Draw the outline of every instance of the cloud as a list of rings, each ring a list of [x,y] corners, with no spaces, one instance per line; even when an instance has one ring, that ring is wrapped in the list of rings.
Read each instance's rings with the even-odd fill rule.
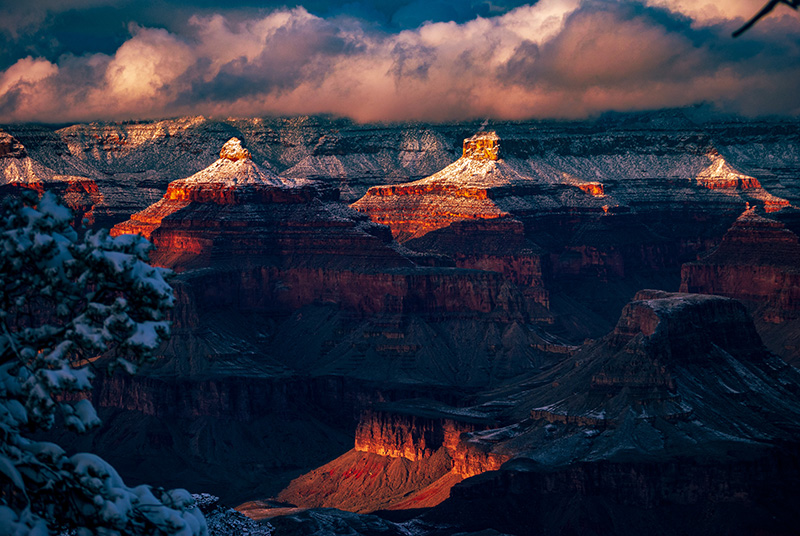
[[[751,18],[766,4],[766,0],[698,0],[646,0],[647,5],[665,8],[675,13],[681,14],[693,20],[697,26],[722,23],[729,21],[735,21],[742,22]],[[789,9],[784,6],[779,6],[768,16],[773,17],[781,17],[789,14]]]
[[[0,73],[0,122],[25,121],[56,122],[163,117],[190,114],[217,116],[285,115],[327,113],[352,117],[358,121],[451,120],[478,118],[584,117],[610,110],[639,110],[710,102],[723,110],[751,114],[798,114],[800,99],[796,91],[800,59],[800,45],[796,37],[800,24],[796,17],[772,17],[757,25],[746,39],[732,40],[728,34],[751,5],[741,2],[691,5],[679,0],[618,1],[580,0],[541,0],[537,4],[491,10],[499,2],[469,3],[470,10],[501,14],[467,20],[431,22],[398,32],[340,13],[325,19],[302,8],[280,9],[253,17],[232,17],[221,13],[192,15],[181,31],[130,25],[130,37],[112,53],[66,54],[54,60],[25,56]]]

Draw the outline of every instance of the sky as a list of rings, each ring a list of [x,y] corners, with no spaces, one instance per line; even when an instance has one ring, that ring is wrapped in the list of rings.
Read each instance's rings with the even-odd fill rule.
[[[702,104],[723,113],[750,116],[797,116],[800,112],[800,14],[783,4],[738,39],[730,34],[760,9],[766,0],[543,0],[528,3],[514,0],[380,0],[280,2],[247,0],[205,0],[198,2],[171,0],[29,0],[0,2],[0,123],[23,122],[56,123],[155,119],[191,115],[222,118],[330,114],[364,122],[426,121],[437,122],[477,119],[521,120],[535,118],[583,119],[611,111],[653,110]]]

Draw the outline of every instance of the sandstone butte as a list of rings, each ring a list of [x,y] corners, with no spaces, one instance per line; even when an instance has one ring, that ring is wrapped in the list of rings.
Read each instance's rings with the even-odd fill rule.
[[[788,206],[789,202],[766,192],[757,179],[737,171],[714,148],[704,155],[676,158],[668,175],[658,180],[640,173],[633,169],[623,170],[627,176],[607,176],[602,181],[581,179],[576,172],[601,172],[604,164],[590,161],[584,169],[569,159],[561,161],[503,153],[502,142],[495,132],[478,134],[463,141],[462,157],[442,170],[424,179],[404,184],[371,187],[362,198],[350,206],[368,215],[373,221],[389,225],[395,238],[401,242],[409,241],[457,222],[469,220],[487,220],[537,217],[543,214],[574,211],[603,213],[627,211],[633,206],[665,210],[673,205],[683,208],[688,204],[710,204],[705,210],[721,203],[741,207],[746,202],[763,205],[768,212]],[[566,172],[557,165],[565,165]]]
[[[238,140],[230,140],[223,149],[220,159],[204,170],[188,178],[172,182],[161,200],[112,229],[112,234],[137,233],[150,237],[156,248],[151,257],[153,263],[187,273],[197,301],[229,307],[233,299],[242,309],[288,312],[312,303],[329,303],[358,314],[401,313],[432,314],[462,312],[470,315],[496,313],[504,318],[522,318],[525,308],[521,296],[510,288],[499,273],[418,265],[392,242],[390,231],[338,202],[338,192],[319,183],[283,179],[255,165]],[[186,301],[187,308],[196,306],[195,301]],[[195,271],[199,268],[213,268],[209,271]]]
[[[58,174],[51,169],[30,157],[25,147],[15,138],[7,133],[0,131],[0,193],[12,193],[18,189],[29,189],[41,194],[46,191],[51,191],[61,196],[65,203],[74,211],[77,223],[86,218],[91,225],[93,221],[93,208],[104,201],[96,183],[92,179],[85,177]]]
[[[123,234],[140,234],[150,240],[153,231],[160,226],[164,218],[182,209],[194,201],[203,203],[210,202],[219,205],[233,205],[259,199],[267,201],[271,198],[281,198],[281,191],[302,185],[306,181],[291,179],[283,179],[252,161],[251,153],[241,145],[239,138],[232,138],[223,145],[220,154],[220,158],[211,165],[190,177],[173,181],[168,186],[167,191],[161,200],[144,210],[132,215],[129,220],[116,225],[111,230],[111,236],[117,236]]]

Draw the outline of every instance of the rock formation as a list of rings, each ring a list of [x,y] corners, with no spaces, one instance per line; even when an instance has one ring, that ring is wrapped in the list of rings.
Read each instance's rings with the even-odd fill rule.
[[[184,208],[193,201],[214,203],[218,205],[235,205],[260,200],[269,201],[270,197],[279,196],[283,193],[290,197],[289,192],[280,192],[300,185],[299,181],[281,179],[272,172],[253,162],[251,153],[242,146],[239,138],[231,138],[222,147],[218,160],[199,172],[187,178],[174,181],[170,183],[164,196],[160,201],[142,211],[132,215],[130,220],[114,226],[111,231],[112,236],[123,234],[140,234],[149,240],[153,230],[160,226],[164,218]],[[314,195],[306,192],[306,198]]]
[[[544,364],[545,360],[534,345],[540,341],[533,331],[521,327],[530,315],[523,295],[498,272],[416,264],[419,255],[409,255],[392,242],[388,230],[336,202],[336,192],[322,185],[280,178],[254,163],[237,139],[227,142],[218,161],[191,177],[172,182],[162,200],[111,230],[113,235],[135,231],[150,237],[156,247],[152,261],[179,271],[180,306],[175,313],[178,327],[197,330],[192,324],[206,311],[231,310],[289,317],[273,341],[275,351],[290,368],[304,373],[345,375],[371,381],[428,382],[455,385],[481,384]],[[483,340],[470,340],[466,334],[480,324]],[[482,361],[488,352],[493,366]],[[294,312],[309,306],[314,311]]]
[[[641,291],[623,311],[616,328],[603,339],[588,345],[553,369],[480,396],[476,405],[462,409],[418,401],[388,405],[365,414],[357,432],[356,451],[415,463],[421,472],[426,460],[447,454],[449,471],[422,489],[437,489],[437,498],[451,497],[422,517],[428,521],[458,519],[463,528],[559,534],[587,515],[589,533],[635,534],[650,522],[670,532],[684,526],[682,513],[702,514],[701,526],[743,535],[764,521],[770,534],[788,530],[797,519],[790,505],[798,496],[793,483],[800,474],[800,440],[796,434],[800,420],[800,374],[764,348],[744,307],[738,301],[714,296]],[[296,481],[281,495],[294,501],[324,501],[325,486],[317,497],[301,494],[321,482],[323,471],[336,469],[336,461]],[[715,514],[721,508],[738,513],[728,517]],[[412,507],[412,500],[388,506]],[[371,504],[363,500],[351,497],[351,504]]]
[[[800,243],[797,236],[778,221],[759,216],[754,209],[749,209],[740,216],[725,235],[718,248],[695,262],[685,264],[682,269],[681,291],[730,296],[738,299],[769,305],[778,316],[782,310],[787,315],[800,309]]]
[[[636,533],[635,526],[647,520],[666,527],[679,527],[673,519],[678,511],[711,513],[723,505],[748,505],[749,515],[701,522],[736,533],[746,533],[753,528],[738,526],[743,519],[750,524],[771,510],[772,488],[794,496],[791,483],[800,470],[797,428],[800,418],[800,374],[764,348],[742,304],[729,299],[709,296],[643,291],[625,308],[614,331],[550,371],[504,390],[513,408],[499,411],[509,418],[527,418],[514,427],[471,433],[461,439],[477,455],[505,455],[513,460],[498,471],[453,487],[450,501],[442,505],[441,515],[468,515],[479,496],[501,510],[488,525],[501,530],[536,529],[545,534],[556,534],[598,505],[604,513],[591,526],[591,533]],[[770,530],[787,530],[795,514],[787,512],[770,521]],[[476,512],[473,519],[478,527],[487,523],[488,517]],[[485,397],[487,403],[505,399],[499,391]],[[556,511],[569,512],[565,518],[551,513]],[[544,499],[547,509],[535,505]]]
[[[782,223],[757,215],[755,208],[744,212],[734,223],[725,235],[719,246],[709,254],[696,261],[684,264],[681,271],[681,291],[729,296],[744,301],[753,312],[760,330],[769,332],[768,347],[793,363],[799,355],[797,329],[800,316],[800,243],[797,236]]]
[[[352,205],[356,210],[368,214],[373,221],[389,225],[395,237],[402,242],[413,239],[463,220],[490,220],[509,217],[513,213],[533,209],[523,196],[547,195],[551,185],[544,181],[536,181],[530,168],[526,169],[525,163],[513,158],[503,158],[500,139],[495,132],[478,134],[463,141],[463,157],[436,174],[418,181],[400,185],[371,187],[364,197]],[[568,181],[574,179],[573,187],[588,186],[578,179],[565,177]],[[603,203],[590,201],[599,209]],[[596,192],[600,189],[592,183]],[[589,199],[595,199],[590,193]]]
[[[75,214],[76,222],[80,223],[85,217],[92,224],[94,207],[104,200],[95,182],[87,177],[60,175],[39,162],[31,158],[22,143],[8,133],[0,131],[0,194],[14,193],[19,188],[34,190],[40,194],[46,191],[51,191],[59,195]]]

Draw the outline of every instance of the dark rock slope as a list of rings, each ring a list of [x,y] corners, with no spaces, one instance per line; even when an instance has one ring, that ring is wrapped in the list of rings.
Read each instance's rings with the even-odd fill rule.
[[[788,534],[796,527],[797,513],[790,505],[798,499],[794,484],[800,473],[800,374],[764,348],[743,306],[734,300],[707,296],[642,291],[625,309],[614,331],[547,373],[506,391],[506,398],[514,405],[500,413],[525,419],[510,427],[474,433],[462,438],[475,457],[492,453],[513,459],[501,468],[455,487],[437,515],[458,515],[480,526],[488,525],[522,533],[562,534],[565,529],[592,534],[635,534],[651,525],[659,533],[748,534],[760,529],[766,534]],[[494,405],[504,396],[499,391],[487,399]]]

